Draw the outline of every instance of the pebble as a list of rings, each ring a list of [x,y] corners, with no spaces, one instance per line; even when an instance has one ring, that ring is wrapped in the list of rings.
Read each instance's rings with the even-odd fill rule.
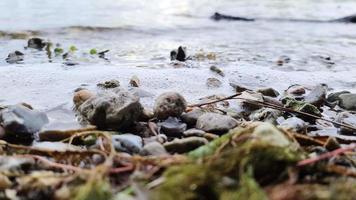
[[[282,128],[289,130],[291,130],[298,133],[305,133],[307,128],[307,123],[301,119],[296,117],[291,117],[281,122],[279,126]]]
[[[278,97],[280,94],[278,91],[272,88],[261,88],[255,91],[262,94],[265,96],[274,97]]]
[[[161,156],[168,155],[168,153],[162,144],[158,142],[152,142],[145,145],[144,146],[140,153],[140,155],[147,156]]]
[[[130,79],[130,80],[129,84],[133,87],[140,87],[141,85],[139,78],[135,75]]]
[[[306,92],[305,88],[303,86],[299,85],[293,85],[289,87],[286,91],[287,95],[298,96],[304,95]]]
[[[117,80],[113,80],[115,79],[107,81],[106,81],[102,83],[98,83],[97,86],[104,89],[110,89],[120,87],[120,82]]]
[[[210,67],[210,69],[213,73],[214,72],[223,77],[225,76],[224,72],[219,68],[213,65],[213,66]]]
[[[208,78],[206,82],[207,87],[210,88],[217,88],[221,87],[222,83],[219,79],[215,78]]]
[[[177,139],[176,139],[170,142],[165,143],[164,146],[167,151],[171,153],[185,153],[193,150],[203,145],[206,145],[208,142],[208,140],[204,138],[198,137],[187,137],[189,138]]]
[[[154,112],[155,116],[159,119],[166,119],[170,116],[175,117],[179,117],[185,110],[187,106],[187,103],[183,96],[178,93],[174,92],[168,92],[161,94],[155,101],[154,108]]]
[[[305,98],[305,102],[309,103],[315,106],[320,107],[325,104],[327,91],[327,86],[323,85],[319,85],[310,91],[310,92]]]
[[[225,133],[231,129],[235,128],[238,124],[238,121],[233,118],[229,116],[219,114],[215,113],[206,113],[199,117],[197,121],[196,128],[202,130],[206,132],[210,132],[214,133],[221,134]]]
[[[341,112],[336,116],[336,120],[337,122],[352,126],[352,127],[356,127],[356,115],[352,114],[348,112]],[[346,135],[351,135],[356,134],[354,131],[349,129],[345,127],[340,127],[340,133]]]
[[[186,129],[187,128],[187,124],[180,122],[177,118],[171,117],[169,117],[169,118],[162,122],[158,123],[159,128],[162,133],[170,137],[181,137]]]
[[[339,95],[339,105],[340,107],[345,109],[348,110],[356,111],[356,94],[343,94]]]
[[[198,108],[194,108],[192,111],[185,113],[184,113],[181,115],[182,121],[186,123],[190,126],[195,126],[196,123],[198,118],[202,115],[206,113],[207,112],[202,109]]]
[[[76,108],[77,108],[81,105],[87,100],[95,96],[95,94],[94,94],[88,90],[84,89],[82,90],[80,90],[74,93],[73,101]]]
[[[275,124],[278,117],[282,115],[282,112],[271,108],[263,108],[258,110],[257,110],[251,113],[251,114],[249,117],[250,120],[254,121],[258,121],[269,122],[273,124]]]
[[[122,134],[120,135],[113,135],[112,138],[114,147],[117,151],[121,152],[125,152],[131,154],[139,154],[143,147],[143,141],[141,137],[131,134]]]
[[[170,54],[170,57],[173,62],[175,60],[183,62],[186,61],[187,58],[186,47],[179,46],[177,50],[172,50]]]
[[[24,55],[23,53],[19,51],[14,51],[16,52],[9,53],[8,57],[4,60],[8,63],[11,64],[18,63],[24,60]]]
[[[28,48],[32,48],[36,49],[41,50],[45,47],[47,43],[42,39],[40,38],[32,38],[28,40],[28,44],[27,46]]]
[[[206,133],[203,131],[198,129],[192,128],[193,129],[189,129],[183,132],[183,136],[186,137],[192,137],[194,136],[199,137],[203,137]]]

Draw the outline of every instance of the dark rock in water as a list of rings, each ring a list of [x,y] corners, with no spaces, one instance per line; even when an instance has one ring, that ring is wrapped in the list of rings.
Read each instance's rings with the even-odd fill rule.
[[[207,87],[210,88],[216,88],[221,87],[222,83],[219,79],[215,78],[208,78],[206,82]]]
[[[269,122],[273,124],[276,124],[276,119],[283,114],[281,113],[283,112],[270,108],[262,108],[262,109],[255,111],[249,116],[250,120],[254,121],[258,121]]]
[[[336,116],[336,120],[337,122],[345,124],[356,128],[356,115],[352,114],[348,112],[341,112]],[[348,135],[352,135],[356,134],[354,131],[348,128],[344,127],[340,127],[340,133],[343,134]]]
[[[327,91],[327,86],[323,85],[318,85],[312,90],[310,92],[305,98],[305,102],[309,103],[317,107],[321,107],[325,103]]]
[[[123,134],[121,135],[113,135],[112,137],[113,145],[116,150],[120,152],[124,152],[132,154],[139,154],[143,147],[143,141],[141,137],[131,134]]]
[[[181,46],[176,50],[172,50],[170,54],[170,57],[172,61],[175,60],[177,60],[183,62],[187,60],[186,48]]]
[[[293,85],[289,87],[286,91],[286,93],[287,95],[298,96],[304,95],[306,92],[305,88],[303,86],[299,85]]]
[[[341,146],[335,137],[329,137],[324,146],[327,150],[332,151],[340,148]]]
[[[340,97],[339,99],[340,95],[345,94],[350,94],[350,92],[348,91],[342,91],[338,92],[332,93],[328,95],[326,101],[327,99],[327,102],[332,104],[334,103],[338,103],[340,99]]]
[[[110,81],[106,81],[102,83],[98,83],[97,86],[104,89],[108,89],[120,87],[120,82],[117,80],[108,80]]]
[[[140,87],[141,84],[139,79],[135,74],[130,80],[129,84],[133,87]]]
[[[291,130],[298,133],[305,133],[307,128],[307,123],[301,119],[296,117],[293,117],[289,118],[280,123],[279,127],[289,130]]]
[[[223,134],[230,130],[234,128],[238,125],[238,121],[233,118],[229,116],[219,114],[215,113],[206,113],[199,117],[196,124],[196,128],[202,130],[206,132],[210,132],[219,134]]]
[[[40,50],[42,50],[47,44],[43,39],[39,38],[32,38],[28,40],[28,44],[27,46],[28,48],[32,48]]]
[[[164,121],[165,122],[158,123],[158,124],[160,131],[161,132],[170,137],[181,137],[183,133],[186,129],[187,128],[187,124],[180,122],[177,118],[169,117],[169,118]]]
[[[45,113],[40,112],[35,110],[32,110],[22,105],[13,105],[1,110],[0,113],[0,124],[5,130],[5,139],[15,143],[27,143],[25,144],[31,143],[34,139],[36,133],[40,131],[43,126],[48,123],[48,119]]]
[[[158,142],[153,142],[146,144],[143,148],[140,153],[140,155],[147,156],[151,156],[149,155],[156,156],[161,156],[168,155],[168,153],[162,144]]]
[[[356,111],[356,94],[343,94],[339,95],[339,105],[340,107],[345,109],[348,110]]]
[[[276,60],[277,65],[282,66],[285,64],[289,63],[291,61],[290,57],[283,55],[285,56],[280,56],[277,61]]]
[[[213,66],[210,67],[210,70],[214,72],[223,77],[225,76],[224,72],[219,68],[213,65]]]
[[[199,108],[196,108],[191,111],[186,113],[185,113],[181,115],[182,121],[186,123],[190,126],[195,126],[196,123],[198,118],[202,115],[206,113],[207,112]]]
[[[140,103],[138,98],[132,95],[128,92],[123,90],[119,90],[115,89],[110,91],[108,90],[100,93],[94,97],[89,99],[79,106],[78,111],[82,116],[92,124],[97,126],[99,129],[122,130],[129,127],[131,125],[141,116],[142,112],[142,107]]]
[[[262,88],[255,91],[262,94],[265,96],[274,97],[278,97],[280,95],[278,91],[272,88]]]
[[[24,60],[24,55],[23,53],[19,51],[15,51],[15,52],[10,53],[6,59],[4,60],[8,63],[11,64],[18,63]]]
[[[247,87],[239,85],[239,84],[232,82],[229,83],[231,87],[236,91],[234,92],[242,92],[250,90],[250,89],[247,88]]]
[[[178,93],[174,92],[167,92],[162,94],[155,100],[154,111],[155,116],[159,119],[166,119],[170,116],[175,117],[179,117],[185,110],[187,106],[186,100],[185,100],[183,96]]]
[[[208,140],[204,138],[198,137],[187,137],[189,138],[177,139],[176,139],[170,142],[165,143],[164,146],[167,151],[171,153],[185,153],[193,150],[199,147],[208,143]]]

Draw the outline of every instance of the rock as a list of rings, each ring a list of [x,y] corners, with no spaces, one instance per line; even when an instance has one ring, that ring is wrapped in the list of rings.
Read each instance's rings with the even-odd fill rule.
[[[5,138],[11,142],[20,143],[25,143],[27,144],[32,142],[35,137],[35,133],[39,132],[42,127],[49,121],[45,113],[30,109],[22,105],[13,105],[1,110],[0,113],[0,124],[5,130]]]
[[[210,133],[206,133],[204,134],[204,138],[206,138],[209,142],[214,140],[220,137],[219,136],[219,135],[214,134]]]
[[[111,91],[107,90],[100,93],[94,97],[89,99],[79,106],[78,111],[83,117],[93,125],[96,125],[99,129],[122,130],[129,127],[131,125],[141,116],[142,112],[142,107],[140,103],[138,98],[123,90],[113,90]]]
[[[143,148],[140,153],[140,155],[145,156],[151,156],[149,155],[156,156],[161,156],[168,155],[168,153],[162,144],[158,142],[153,142],[146,144]]]
[[[356,115],[352,114],[348,112],[341,112],[336,116],[336,120],[337,122],[345,124],[356,128]],[[340,132],[341,134],[350,135],[356,134],[354,131],[345,127],[340,127]]]
[[[158,135],[147,138],[142,138],[144,139],[144,143],[147,144],[153,142],[158,142],[162,144],[166,142],[167,142],[168,139],[166,135],[162,134],[158,134]]]
[[[186,137],[191,137],[195,136],[198,137],[203,137],[206,133],[203,131],[198,129],[192,128],[194,129],[190,129],[183,132],[183,136]]]
[[[198,108],[196,108],[191,111],[186,113],[184,113],[181,115],[182,121],[186,123],[190,126],[195,126],[196,123],[198,118],[202,115],[206,113],[206,111],[203,111],[205,110]]]
[[[5,137],[5,133],[6,133],[4,128],[1,126],[0,127],[0,140]]]
[[[139,117],[139,121],[147,121],[153,118],[154,116],[154,115],[153,111],[147,108],[143,108],[143,110],[141,116]]]
[[[115,79],[107,81],[106,81],[103,83],[98,83],[97,86],[104,89],[110,89],[120,87],[120,82],[117,80],[113,80]]]
[[[32,38],[28,40],[28,44],[27,46],[28,48],[32,48],[36,49],[41,50],[45,47],[47,43],[42,39],[40,38]]]
[[[177,60],[183,62],[187,60],[187,58],[186,47],[179,46],[177,50],[172,50],[170,54],[170,57],[172,61]]]
[[[210,88],[216,88],[221,87],[222,83],[219,79],[215,78],[208,78],[206,82],[207,87]]]
[[[327,150],[332,151],[340,148],[341,146],[335,137],[329,137],[324,145],[324,146]]]
[[[317,107],[321,107],[325,103],[327,90],[327,86],[323,85],[318,85],[312,90],[310,92],[305,98],[305,102],[309,103]]]
[[[278,66],[283,66],[284,64],[289,63],[291,59],[290,58],[290,57],[283,55],[285,56],[280,56],[276,62]]]
[[[348,110],[356,111],[356,94],[343,94],[339,95],[339,105],[340,107],[345,109]]]
[[[15,51],[15,52],[10,53],[6,59],[4,60],[8,63],[11,64],[18,63],[24,60],[24,55],[23,53],[19,51]]]
[[[233,118],[229,116],[219,114],[215,113],[206,113],[199,117],[196,124],[196,128],[202,130],[206,132],[210,132],[220,134],[226,133],[229,130],[234,128],[238,125],[238,121]]]
[[[180,122],[177,118],[169,117],[169,118],[162,122],[158,124],[160,131],[161,132],[170,137],[181,137],[184,131],[186,130],[187,126],[185,123]]]
[[[77,108],[81,105],[86,101],[91,98],[95,96],[95,95],[88,90],[84,89],[82,90],[80,90],[74,93],[73,101],[76,108]]]
[[[143,141],[141,137],[131,134],[124,134],[120,135],[113,135],[112,138],[114,149],[120,152],[124,152],[132,154],[139,154],[143,147]]]
[[[129,84],[133,87],[140,87],[141,84],[139,79],[135,74],[130,80]]]
[[[241,93],[239,92],[249,91],[249,89],[247,87],[239,85],[233,82],[228,83],[230,84],[230,85],[235,91],[236,92]]]
[[[305,88],[303,86],[299,85],[293,85],[289,87],[286,91],[287,95],[298,96],[304,95],[306,92]]]
[[[185,110],[187,106],[186,100],[179,93],[173,92],[167,92],[162,94],[155,100],[154,111],[155,116],[159,119],[166,119],[170,116],[175,117],[179,117]]]
[[[40,141],[60,141],[70,137],[75,134],[80,132],[96,130],[96,126],[87,126],[83,127],[77,123],[73,122],[56,122],[54,123],[49,123],[43,126],[38,135]]]
[[[140,98],[150,97],[154,97],[154,94],[145,90],[141,89],[142,88],[133,87],[131,88],[129,88],[130,93],[131,93],[135,96],[139,97]]]
[[[305,133],[307,128],[307,123],[301,119],[296,117],[293,117],[289,118],[280,123],[279,127],[289,130],[291,130],[298,133]]]
[[[342,91],[338,92],[332,93],[328,95],[326,101],[332,103],[337,102],[341,99],[340,98],[339,99],[340,95],[345,94],[350,94],[350,92],[348,91]]]
[[[224,72],[219,68],[213,65],[213,66],[210,67],[210,69],[213,73],[214,72],[223,77],[225,76]]]
[[[167,151],[171,153],[185,153],[193,150],[208,143],[208,140],[204,138],[198,137],[187,137],[189,138],[177,139],[176,139],[170,142],[165,143],[164,146]]]
[[[255,91],[262,94],[265,96],[274,97],[278,97],[280,95],[278,91],[272,88],[262,88]]]
[[[262,109],[255,111],[249,116],[250,120],[254,121],[258,121],[269,122],[273,124],[275,124],[278,117],[282,115],[282,112],[271,108],[262,108]]]

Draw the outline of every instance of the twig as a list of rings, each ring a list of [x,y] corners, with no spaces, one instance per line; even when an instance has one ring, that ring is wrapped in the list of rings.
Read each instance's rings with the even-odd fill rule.
[[[216,103],[227,100],[230,100],[242,94],[240,93],[236,93],[236,94],[220,99],[204,103],[196,104],[188,105],[188,107],[199,107],[207,105]]]
[[[336,150],[322,154],[320,156],[313,158],[306,159],[299,162],[298,162],[297,166],[299,167],[315,163],[316,162],[329,158],[336,156],[345,152],[350,151],[356,149],[356,145],[355,143],[348,146],[348,147],[336,149]]]

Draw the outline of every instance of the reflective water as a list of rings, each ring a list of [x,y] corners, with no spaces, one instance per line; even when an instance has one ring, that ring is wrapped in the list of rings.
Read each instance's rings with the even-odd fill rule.
[[[0,98],[0,103],[7,104],[26,102],[37,108],[46,110],[56,107],[69,108],[74,88],[83,87],[95,89],[97,83],[111,79],[117,79],[127,88],[130,77],[136,74],[141,80],[143,89],[156,95],[164,91],[172,90],[180,92],[191,101],[210,94],[233,94],[228,82],[234,82],[253,88],[269,86],[282,90],[295,83],[311,86],[320,83],[325,83],[336,90],[341,89],[356,91],[356,24],[312,23],[264,21],[248,22],[213,22],[208,17],[216,11],[247,17],[308,19],[333,19],[356,13],[356,1],[350,0],[221,0],[149,0],[58,0],[54,1],[42,0],[0,0],[0,58]],[[24,50],[27,39],[12,39],[8,34],[25,33],[30,36],[34,34],[55,43],[60,43],[65,50],[74,44],[79,50],[76,54],[80,65],[72,66],[63,66],[61,58],[53,58],[50,63],[45,51]],[[180,45],[186,46],[191,55],[201,52],[207,53],[212,52],[218,56],[216,60],[189,61],[189,66],[179,67],[172,65],[169,59],[169,52]],[[25,53],[25,60],[23,64],[9,64],[5,62],[7,54],[18,49]],[[107,61],[88,54],[91,48],[102,50],[110,49]],[[223,83],[222,88],[212,89],[207,88],[205,80],[210,77],[219,78]],[[226,77],[222,78],[209,71],[210,65],[216,65],[224,70]],[[292,61],[279,67],[275,62],[282,56],[288,56]],[[142,99],[149,106],[153,98]],[[6,33],[6,37],[1,37],[1,32]]]

